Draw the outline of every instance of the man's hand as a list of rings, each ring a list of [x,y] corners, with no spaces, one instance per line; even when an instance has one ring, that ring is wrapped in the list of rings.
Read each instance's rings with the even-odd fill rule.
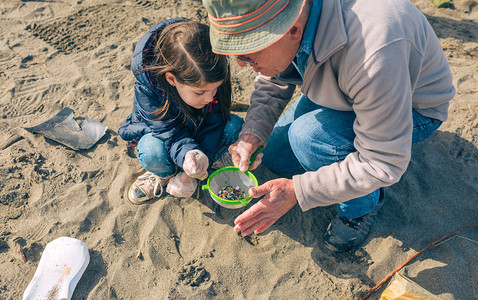
[[[262,160],[263,154],[259,153],[256,157],[253,163],[249,169],[249,163],[251,155],[260,147],[262,143],[260,139],[256,136],[252,134],[245,134],[240,136],[238,140],[229,147],[229,151],[231,155],[232,161],[234,165],[239,167],[242,172],[249,170],[253,170],[259,166]]]
[[[282,178],[278,178],[267,182],[260,186],[251,188],[249,190],[249,194],[254,198],[265,196],[264,198],[240,215],[234,221],[235,225],[234,229],[235,233],[240,231],[242,236],[246,236],[253,232],[258,234],[266,230],[295,205],[297,201],[292,180]]]
[[[207,169],[209,165],[209,161],[206,155],[202,151],[195,149],[196,150],[191,150],[186,153],[183,164],[183,169],[186,174],[191,177],[203,180],[208,177]]]

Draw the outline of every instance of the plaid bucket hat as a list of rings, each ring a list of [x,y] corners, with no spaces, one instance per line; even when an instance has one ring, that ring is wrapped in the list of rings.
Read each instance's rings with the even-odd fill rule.
[[[297,20],[301,13],[306,0],[203,0],[203,4],[207,11],[210,25],[210,37],[213,51],[218,54],[239,55],[251,53],[259,51],[274,43],[287,33],[287,32]]]

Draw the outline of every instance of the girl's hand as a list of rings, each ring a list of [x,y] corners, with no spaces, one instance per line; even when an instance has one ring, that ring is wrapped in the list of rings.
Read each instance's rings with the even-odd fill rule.
[[[186,174],[191,177],[203,180],[208,177],[207,169],[209,165],[209,161],[206,155],[200,150],[195,149],[187,152],[184,159],[183,165],[183,169]]]
[[[183,172],[180,172],[170,179],[167,186],[166,191],[171,195],[178,197],[191,197],[195,191],[197,187],[197,180],[188,176],[188,175]]]

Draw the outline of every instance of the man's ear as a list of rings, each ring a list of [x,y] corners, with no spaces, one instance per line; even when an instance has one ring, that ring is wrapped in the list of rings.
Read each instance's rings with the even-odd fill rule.
[[[165,74],[165,78],[170,85],[172,86],[176,86],[177,79],[176,78],[171,72],[166,72]]]
[[[304,27],[300,22],[296,22],[289,30],[290,39],[293,41],[301,41],[304,33]]]

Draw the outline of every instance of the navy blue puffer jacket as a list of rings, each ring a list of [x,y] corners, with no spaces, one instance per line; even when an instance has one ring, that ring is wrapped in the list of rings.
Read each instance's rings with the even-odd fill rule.
[[[143,55],[150,39],[157,30],[161,30],[171,23],[187,20],[183,18],[176,18],[156,24],[136,45],[131,67],[136,79],[134,90],[134,99],[132,112],[126,119],[117,132],[126,141],[137,141],[144,135],[150,133],[164,142],[171,158],[178,166],[182,167],[185,155],[189,150],[199,149],[207,155],[211,165],[213,161],[213,155],[217,149],[222,136],[226,122],[221,115],[220,105],[213,101],[203,108],[205,116],[195,122],[188,117],[187,124],[184,124],[182,115],[177,117],[180,112],[180,108],[175,103],[171,102],[167,114],[160,120],[153,120],[158,117],[151,113],[163,106],[166,98],[165,91],[156,85],[156,81],[151,72],[147,71],[140,72],[143,67]]]

